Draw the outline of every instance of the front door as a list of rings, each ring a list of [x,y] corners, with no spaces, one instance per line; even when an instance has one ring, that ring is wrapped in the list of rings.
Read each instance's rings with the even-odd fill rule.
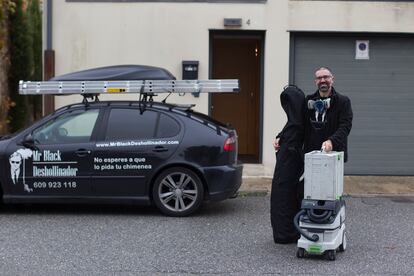
[[[262,47],[263,39],[261,35],[241,35],[233,36],[225,34],[212,34],[212,79],[239,79],[241,90],[238,94],[213,94],[211,97],[211,103],[210,110],[212,117],[224,123],[227,123],[236,128],[238,135],[238,147],[239,159],[246,163],[256,163],[260,162],[260,141],[259,137],[260,127],[260,108]]]

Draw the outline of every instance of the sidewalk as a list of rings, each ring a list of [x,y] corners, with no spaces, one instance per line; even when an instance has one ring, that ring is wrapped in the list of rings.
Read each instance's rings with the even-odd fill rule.
[[[414,177],[386,176],[344,176],[344,194],[352,196],[414,196]],[[270,193],[272,178],[254,177],[244,177],[240,190],[239,189],[241,195],[265,195]]]

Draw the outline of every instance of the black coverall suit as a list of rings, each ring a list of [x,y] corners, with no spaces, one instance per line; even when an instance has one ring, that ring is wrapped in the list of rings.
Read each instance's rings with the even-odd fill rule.
[[[293,220],[295,215],[299,212],[301,201],[303,197],[303,180],[301,184],[299,180],[303,172],[303,161],[304,123],[306,109],[305,104],[305,95],[300,89],[294,86],[288,86],[280,95],[281,104],[287,116],[287,122],[280,134],[278,135],[280,147],[276,155],[276,165],[272,182],[271,199],[271,222],[273,230],[273,235],[275,243],[289,243],[294,242],[299,238],[299,234],[294,227]]]

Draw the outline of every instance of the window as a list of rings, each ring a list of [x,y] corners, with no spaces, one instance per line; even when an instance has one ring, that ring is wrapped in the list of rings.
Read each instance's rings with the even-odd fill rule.
[[[155,130],[158,114],[157,112],[146,110],[141,114],[140,110],[134,109],[117,109],[115,108],[111,110],[106,131],[105,140],[114,140],[137,139],[151,139],[155,137]]]
[[[33,137],[36,142],[42,144],[78,143],[82,143],[89,142],[100,111],[97,109],[92,109],[90,110],[75,110],[67,112],[54,119],[37,129],[33,131]]]
[[[175,120],[164,114],[160,114],[159,124],[158,125],[157,138],[164,138],[176,136],[179,132],[180,128],[180,126]]]

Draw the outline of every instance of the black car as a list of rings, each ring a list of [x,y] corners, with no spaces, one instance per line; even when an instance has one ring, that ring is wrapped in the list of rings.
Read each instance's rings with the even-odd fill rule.
[[[191,214],[199,208],[203,200],[219,201],[235,196],[241,184],[242,166],[237,160],[237,135],[235,130],[203,114],[193,111],[190,106],[183,106],[151,101],[86,101],[61,108],[19,133],[0,139],[0,159],[2,171],[0,178],[3,203],[100,203],[155,204],[164,215],[183,216]],[[91,70],[61,77],[54,80],[63,80],[87,77],[92,80]],[[107,74],[100,69],[94,72],[102,78],[117,79]],[[124,74],[118,78],[126,78]]]

